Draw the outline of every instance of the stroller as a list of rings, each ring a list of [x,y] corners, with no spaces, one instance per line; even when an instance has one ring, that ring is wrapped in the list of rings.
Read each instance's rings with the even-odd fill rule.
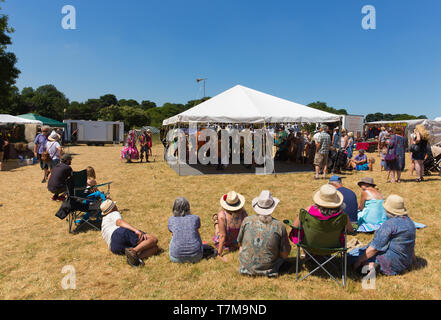
[[[430,176],[432,172],[437,173],[441,175],[441,148],[439,147],[434,147],[436,146],[432,147],[428,150],[428,157],[424,162],[424,175],[426,176]]]
[[[333,147],[329,152],[328,161],[328,171],[334,173],[338,174],[342,172],[340,171],[346,170],[348,157],[346,151],[342,149],[335,150]]]

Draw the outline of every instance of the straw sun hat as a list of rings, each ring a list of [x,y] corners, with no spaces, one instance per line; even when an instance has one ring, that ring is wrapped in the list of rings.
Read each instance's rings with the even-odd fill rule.
[[[322,207],[327,208],[337,208],[341,206],[343,202],[343,194],[339,191],[333,186],[329,184],[325,184],[327,185],[324,185],[314,194],[313,199],[314,203]]]
[[[407,211],[404,205],[404,200],[401,196],[395,195],[390,195],[383,203],[383,207],[384,207],[386,211],[394,215],[400,216],[405,215],[407,215]]]
[[[108,199],[104,201],[103,201],[100,206],[100,209],[102,213],[102,216],[104,216],[110,213],[112,209],[116,206],[116,202],[111,201],[113,200]]]
[[[361,184],[365,184],[369,185],[373,187],[376,187],[376,184],[374,183],[374,179],[369,177],[363,177],[358,183],[359,186],[361,186]]]
[[[221,197],[220,200],[220,204],[222,208],[228,211],[237,211],[241,209],[242,209],[245,204],[245,197],[240,194],[239,194],[234,191],[231,191]]]

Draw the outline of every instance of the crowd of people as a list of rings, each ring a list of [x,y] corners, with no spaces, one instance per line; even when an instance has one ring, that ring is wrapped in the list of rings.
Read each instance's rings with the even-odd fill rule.
[[[213,247],[203,241],[199,232],[201,225],[201,219],[191,211],[189,200],[183,197],[176,198],[173,204],[171,216],[168,220],[168,229],[172,235],[169,244],[169,258],[172,263],[196,263],[205,258],[215,258],[228,264],[228,253],[238,250],[239,273],[245,275],[274,277],[288,270],[290,265],[287,259],[291,251],[291,243],[297,245],[304,235],[298,217],[293,217],[292,231],[287,231],[284,223],[274,218],[273,214],[280,202],[269,190],[264,190],[250,202],[255,214],[249,216],[245,209],[246,200],[244,196],[234,191],[222,195],[219,200],[220,210],[212,217],[213,225]],[[374,268],[387,275],[401,274],[410,268],[414,259],[414,250],[416,234],[415,227],[405,208],[403,198],[397,195],[390,195],[386,200],[372,178],[365,177],[359,181],[360,193],[359,202],[355,192],[343,186],[342,178],[335,175],[312,196],[312,205],[306,208],[307,214],[321,221],[327,221],[343,215],[347,216],[346,226],[341,231],[341,247],[346,246],[344,233],[354,233],[357,226],[364,224],[377,225],[373,241],[363,248],[358,248],[349,252],[349,260],[356,270],[365,265]],[[158,245],[158,238],[133,226],[123,219],[116,204],[109,195],[98,190],[95,170],[91,167],[87,167],[87,196],[99,205],[98,221],[101,225],[102,237],[112,253],[125,256],[128,264],[137,267],[144,265],[144,260],[163,251]],[[67,184],[72,175],[72,156],[64,151],[59,142],[60,135],[45,126],[35,140],[35,152],[40,161],[44,176],[42,182],[48,182],[48,189],[53,195],[51,200],[65,200],[64,194],[67,190]],[[330,148],[348,148],[353,142],[353,135],[334,131],[333,139],[327,131],[327,125],[322,125],[318,134],[314,136],[316,177],[321,173],[326,176],[327,159]],[[390,137],[385,144],[389,153],[401,151],[401,140],[398,135]],[[393,160],[386,158],[387,167],[399,171],[402,165],[400,156],[396,156]],[[424,132],[416,131],[413,143],[418,144],[427,138]],[[362,150],[357,158],[355,166],[364,165]],[[79,224],[91,218],[86,211],[82,218],[75,223]],[[143,146],[148,146],[148,141],[141,140]],[[43,161],[48,154],[51,162]],[[417,162],[421,156],[417,154],[414,158]],[[149,151],[146,147],[143,151],[148,156]],[[399,181],[400,175],[394,174]]]

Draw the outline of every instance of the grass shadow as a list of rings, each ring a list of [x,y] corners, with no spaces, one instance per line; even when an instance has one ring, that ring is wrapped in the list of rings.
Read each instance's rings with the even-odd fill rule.
[[[73,234],[86,233],[89,231],[96,231],[100,232],[101,228],[101,221],[100,221],[94,220],[96,221],[89,221],[89,223],[84,222],[80,224],[73,230]]]

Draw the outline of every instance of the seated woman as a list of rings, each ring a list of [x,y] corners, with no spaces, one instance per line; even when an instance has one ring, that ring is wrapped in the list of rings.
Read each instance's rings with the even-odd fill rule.
[[[354,159],[352,162],[352,166],[355,170],[360,171],[365,171],[369,170],[368,160],[366,155],[365,154],[365,150],[360,148],[359,153]]]
[[[224,251],[233,251],[238,249],[238,244],[237,239],[242,222],[248,216],[246,212],[243,208],[245,204],[245,197],[233,191],[231,191],[224,195],[220,199],[220,203],[222,210],[216,215],[213,218],[215,225],[215,234],[213,238],[214,243],[218,251],[218,255],[222,260],[227,261],[222,256]]]
[[[328,220],[343,214],[346,207],[343,201],[344,199],[343,194],[339,191],[332,185],[328,184],[325,184],[314,194],[313,199],[314,204],[307,209],[306,209],[310,215],[320,220]],[[294,227],[291,231],[289,237],[294,244],[297,244],[299,236],[298,235],[298,229],[294,228],[299,228],[300,222],[299,218],[297,217],[293,224]],[[351,222],[348,215],[347,222],[346,231],[352,234],[353,230]],[[344,245],[344,233],[341,233],[340,240],[343,247]],[[300,240],[303,236],[303,232],[301,229],[300,234]]]
[[[359,208],[357,225],[368,224],[375,225],[379,225],[386,221],[388,218],[383,206],[384,198],[380,191],[377,189],[373,179],[365,177],[367,178],[362,178],[360,182],[358,182],[359,187],[362,189]]]
[[[168,229],[172,234],[172,238],[170,242],[169,252],[170,260],[176,263],[187,263],[185,262],[194,263],[199,262],[203,257],[203,247],[199,231],[201,224],[198,216],[191,214],[190,205],[187,199],[183,197],[179,197],[174,201],[173,210],[173,215],[168,220]]]
[[[355,249],[349,252],[348,263],[355,261],[353,268],[356,270],[364,265],[368,265],[370,269],[375,268],[379,268],[380,272],[386,275],[394,275],[401,274],[406,270],[410,268],[415,258],[414,249],[415,245],[416,233],[415,225],[409,217],[405,207],[403,198],[397,195],[390,195],[383,204],[389,218],[375,233],[374,239],[369,245],[362,248]]]

